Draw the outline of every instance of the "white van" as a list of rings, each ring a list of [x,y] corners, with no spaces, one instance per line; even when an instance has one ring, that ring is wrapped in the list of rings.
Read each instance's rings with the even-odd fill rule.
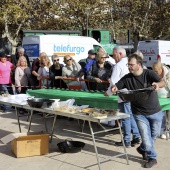
[[[102,47],[96,40],[90,37],[78,36],[55,35],[41,35],[39,36],[28,36],[23,38],[22,45],[25,50],[25,52],[28,56],[31,62],[36,58],[38,57],[41,52],[46,52],[49,57],[50,57],[55,54],[57,54],[60,58],[60,63],[63,63],[63,57],[66,55],[71,55],[76,62],[77,62],[82,59],[87,58],[88,54],[88,52],[90,49],[94,49],[96,52],[99,47]],[[113,63],[115,63],[114,59],[113,59],[110,57],[109,56],[108,60]]]
[[[143,53],[144,57],[143,62],[145,66],[151,68],[154,62],[158,61],[158,60],[167,65],[170,65],[170,41],[160,40],[151,40],[149,41],[139,41],[138,46],[138,51],[141,51]]]

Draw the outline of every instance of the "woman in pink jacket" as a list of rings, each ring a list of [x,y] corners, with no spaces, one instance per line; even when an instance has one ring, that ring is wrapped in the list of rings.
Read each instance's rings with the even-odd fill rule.
[[[14,67],[12,63],[8,61],[7,62],[7,58],[3,49],[0,49],[0,92],[3,93],[8,94],[8,90],[7,87],[10,86],[11,86],[11,77],[10,75],[11,71]],[[6,106],[5,105],[1,105],[1,111],[2,109],[4,113],[6,109]]]

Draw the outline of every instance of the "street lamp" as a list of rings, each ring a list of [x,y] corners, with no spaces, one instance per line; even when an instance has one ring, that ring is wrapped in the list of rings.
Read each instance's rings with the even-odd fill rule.
[[[87,34],[87,38],[88,36],[88,22],[89,16],[90,8],[85,8],[86,15],[87,15],[86,24]]]

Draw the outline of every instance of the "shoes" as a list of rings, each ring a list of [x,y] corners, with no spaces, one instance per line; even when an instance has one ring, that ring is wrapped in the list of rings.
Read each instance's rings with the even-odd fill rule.
[[[131,143],[129,142],[124,142],[126,147],[126,148],[130,148],[131,147]],[[123,146],[123,143],[121,142],[115,142],[115,146]]]
[[[161,140],[162,139],[166,139],[166,135],[165,134],[161,134],[163,135],[160,135]]]
[[[166,136],[166,132],[165,132],[159,137],[162,139],[170,138],[169,137],[169,133],[167,133],[167,138]]]
[[[144,160],[148,160],[150,158],[147,157],[147,153],[144,151],[140,149],[140,147],[139,147],[135,149],[137,150],[137,152],[142,155],[143,159]]]
[[[134,139],[131,141],[131,146],[134,147],[136,145],[141,143],[141,139],[139,137]]]
[[[157,160],[155,159],[149,158],[148,162],[144,165],[144,168],[150,168],[157,164]]]

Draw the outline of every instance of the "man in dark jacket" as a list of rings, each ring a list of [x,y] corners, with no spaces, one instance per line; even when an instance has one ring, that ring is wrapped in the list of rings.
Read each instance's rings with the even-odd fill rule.
[[[24,56],[26,58],[28,67],[30,67],[30,62],[28,56],[25,54],[24,53],[25,50],[23,49],[25,48],[19,47],[18,46],[17,51],[15,55],[11,55],[11,61],[16,67],[17,62],[18,64],[19,57]]]
[[[23,49],[25,48],[19,47],[18,46],[17,51],[15,55],[11,55],[11,62],[15,67],[17,65],[19,58],[19,57],[24,56],[26,58],[28,67],[30,68],[30,62],[28,56],[25,54],[24,53],[25,50]],[[15,73],[15,69],[13,69],[12,73],[11,71],[11,76],[12,84],[15,84],[15,77],[14,79]]]
[[[89,61],[89,60],[94,59],[95,59],[96,53],[93,49],[92,49],[88,51],[88,57],[84,59],[81,59],[78,63],[80,64],[82,68],[82,72],[81,76],[85,75],[84,76],[84,79],[86,79],[87,73],[86,68],[85,68],[87,64]]]
[[[92,49],[88,51],[88,57],[84,59],[81,59],[78,63],[81,65],[82,69],[85,67],[88,61],[95,58],[96,52]]]

